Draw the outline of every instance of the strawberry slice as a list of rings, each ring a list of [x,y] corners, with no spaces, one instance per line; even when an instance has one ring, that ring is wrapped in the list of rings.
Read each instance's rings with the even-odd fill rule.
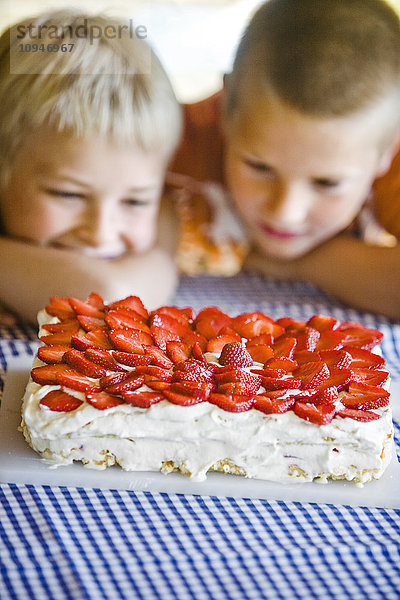
[[[230,342],[224,346],[221,352],[219,359],[219,364],[224,365],[233,365],[233,366],[245,368],[253,365],[253,360],[251,356],[245,346],[240,342]]]
[[[295,401],[293,408],[294,413],[299,417],[311,423],[319,425],[325,425],[330,423],[335,416],[336,408],[335,404],[331,403],[325,403],[317,406],[313,404],[299,401]]]
[[[172,383],[169,389],[173,392],[190,396],[200,399],[202,401],[206,401],[211,393],[215,387],[213,383],[209,382],[202,382],[183,381]]]
[[[57,374],[57,379],[60,385],[63,385],[69,388],[77,391],[88,392],[96,392],[101,391],[101,387],[77,371],[70,369],[66,369]]]
[[[289,337],[283,336],[274,341],[272,346],[274,353],[274,357],[278,358],[282,357],[292,359],[294,356],[295,349],[297,344],[297,341],[295,337],[287,336]]]
[[[322,390],[329,387],[336,387],[340,391],[344,389],[351,381],[351,371],[348,369],[335,368],[333,366],[330,370],[330,376],[317,386],[319,390]]]
[[[38,350],[37,355],[40,360],[45,363],[50,364],[63,363],[63,358],[65,353],[70,350],[70,346],[66,345],[58,345],[48,346],[41,346]]]
[[[78,330],[78,327],[75,331],[71,330],[61,331],[57,333],[52,333],[47,335],[43,335],[39,338],[44,344],[49,345],[71,345],[71,342],[74,335]]]
[[[286,412],[292,408],[295,402],[294,396],[284,397],[272,398],[265,394],[260,394],[255,397],[253,407],[256,409],[266,414],[280,414]]]
[[[377,345],[381,343],[384,334],[380,330],[366,328],[360,324],[344,322],[339,326],[339,330],[345,334],[342,342],[343,346],[347,348],[348,346],[360,348],[367,350],[372,350]]]
[[[127,372],[124,368],[116,362],[111,354],[105,350],[103,350],[96,348],[88,348],[85,352],[85,356],[91,361],[110,371],[121,372]],[[129,356],[133,356],[130,353]]]
[[[282,370],[285,372],[292,372],[298,367],[298,363],[294,360],[286,357],[280,357],[276,358],[274,357],[267,361],[265,368]]]
[[[318,330],[308,326],[306,326],[303,328],[290,333],[295,337],[297,341],[296,348],[297,351],[306,350],[312,352],[316,350],[317,344],[319,340],[321,335]]]
[[[318,388],[323,382],[329,378],[330,372],[328,367],[323,361],[313,362],[305,363],[293,371],[293,377],[300,379],[302,383],[301,387],[304,389]]]
[[[104,376],[106,373],[106,369],[97,364],[93,363],[86,357],[84,353],[78,350],[74,349],[70,349],[64,356],[64,361],[79,372],[91,378],[98,378]]]
[[[247,411],[251,409],[254,403],[254,395],[221,394],[221,393],[214,392],[210,394],[208,401],[213,404],[217,406],[223,410],[230,412],[234,412],[238,413]]]
[[[272,358],[274,354],[274,352],[271,346],[263,344],[258,344],[254,345],[247,346],[247,349],[253,361],[258,363],[265,364],[268,360]]]
[[[86,397],[87,402],[99,410],[105,410],[125,403],[120,399],[104,391],[100,392],[92,393],[86,393],[85,397]]]
[[[93,306],[99,310],[103,310],[105,307],[104,301],[102,297],[97,293],[95,292],[91,292],[89,296],[85,299],[85,303]]]
[[[259,311],[252,311],[254,312],[240,314],[232,320],[232,328],[242,337],[249,339],[264,333],[270,333],[274,338],[278,337],[284,333],[284,329],[271,318]]]
[[[117,309],[109,310],[105,316],[105,320],[111,329],[127,328],[138,329],[150,334],[150,329],[148,325],[143,321],[143,317],[138,313],[128,308],[121,308]]]
[[[219,372],[215,373],[214,377],[217,384],[232,383],[241,383],[247,386],[249,393],[257,393],[257,392],[261,386],[262,381],[262,377],[258,375],[255,375],[239,369],[232,369],[231,371]]]
[[[211,363],[202,362],[192,358],[193,359],[188,359],[177,364],[174,368],[173,381],[180,380],[184,379],[188,381],[194,381],[205,382],[210,381],[214,373],[214,369]],[[179,378],[175,377],[179,374]],[[187,374],[191,377],[186,377]]]
[[[202,335],[208,340],[218,336],[223,328],[230,327],[232,320],[233,319],[221,311],[217,309],[214,311],[206,314],[204,310],[200,312],[195,322],[195,328],[198,333]]]
[[[343,340],[345,336],[343,332],[338,330],[329,330],[322,332],[316,346],[316,351],[325,350],[333,350],[341,348],[343,344]]]
[[[49,304],[45,307],[46,311],[49,315],[54,316],[60,319],[60,321],[65,321],[73,319],[77,316],[69,303],[68,298],[64,298],[59,296],[54,296],[50,298]]]
[[[90,331],[83,336],[74,335],[71,339],[71,343],[76,349],[84,351],[90,348],[96,348],[106,350],[113,349],[113,346],[106,331],[101,328]]]
[[[203,402],[202,397],[193,397],[195,396],[180,393],[169,390],[165,390],[163,393],[165,398],[172,403],[182,406],[191,406]]]
[[[153,404],[157,403],[164,399],[163,393],[152,391],[130,391],[128,392],[124,392],[122,395],[126,403],[127,403],[140,408],[149,408]]]
[[[163,381],[153,380],[150,380],[146,381],[146,386],[150,388],[152,390],[159,392],[163,392],[167,389],[170,389],[171,383]]]
[[[202,351],[206,351],[207,342],[206,338],[198,333],[189,329],[188,329],[185,335],[182,336],[182,341],[193,349],[193,346],[197,343],[200,347]]]
[[[193,344],[192,353],[192,357],[197,360],[201,362],[206,362],[206,359],[201,346],[199,342],[197,341]]]
[[[154,324],[151,328],[151,332],[154,342],[158,347],[164,351],[166,351],[167,345],[169,342],[176,341],[182,341],[180,337],[177,333],[173,331],[169,331],[169,330],[162,327],[154,326]]]
[[[104,311],[98,309],[95,305],[85,302],[73,297],[69,297],[69,302],[73,310],[77,315],[82,315],[102,319],[104,318]]]
[[[144,383],[144,379],[143,375],[138,375],[134,372],[126,376],[125,375],[123,380],[108,386],[103,389],[110,394],[121,394],[126,392],[135,390],[141,387]],[[103,380],[100,381],[103,383]]]
[[[308,402],[317,405],[328,403],[334,403],[338,399],[339,393],[337,387],[333,386],[330,386],[317,391],[318,392],[313,393],[312,390],[305,390],[305,394],[301,393],[298,395],[296,395],[296,400],[304,402]]]
[[[319,352],[313,351],[315,352],[313,352],[306,350],[302,350],[298,351],[295,351],[293,359],[297,361],[298,365],[301,365],[308,362],[316,362],[320,360],[321,360]]]
[[[170,369],[175,365],[172,361],[161,349],[156,346],[144,346],[146,354],[145,355],[150,357],[151,360],[149,364],[153,364],[153,365],[161,367],[165,369]]]
[[[39,403],[41,406],[45,406],[49,409],[53,411],[60,412],[70,412],[77,409],[81,406],[83,402],[79,399],[73,396],[62,390],[58,389],[49,392],[42,398]]]
[[[86,331],[91,331],[95,329],[102,328],[106,328],[106,323],[102,317],[102,319],[90,316],[78,315],[77,319],[82,328]]]
[[[250,395],[254,396],[256,392],[254,392],[254,385],[249,385],[243,382],[229,382],[227,383],[223,383],[218,385],[218,389],[216,390],[218,393],[232,395],[230,394],[241,395]]]
[[[260,375],[263,377],[267,377],[275,379],[281,379],[288,373],[283,369],[275,369],[264,366],[262,369],[253,369],[252,368],[251,373],[258,375]]]
[[[113,372],[100,378],[99,384],[102,389],[108,388],[109,386],[117,384],[125,380],[125,378],[131,373],[127,372]]]
[[[371,369],[363,367],[351,369],[352,377],[352,381],[359,382],[364,382],[371,385],[376,386],[383,386],[389,377],[389,373],[385,370],[377,369]]]
[[[140,330],[125,328],[110,329],[109,336],[117,349],[127,352],[138,353],[143,353],[143,344],[148,346],[153,345],[153,338],[147,333]]]
[[[117,351],[113,351],[112,355],[115,359],[117,361],[123,365],[134,367],[141,365],[150,365],[152,362],[152,357],[148,354],[138,354],[140,353],[135,354],[127,352]]]
[[[69,369],[64,363],[60,364],[53,364],[36,367],[31,370],[31,377],[34,382],[39,384],[43,386],[48,385],[59,385],[58,375],[64,372]]]
[[[45,323],[40,327],[46,331],[50,333],[58,333],[62,332],[71,331],[74,333],[78,331],[80,325],[78,319],[72,319],[60,322],[52,323]]]
[[[288,317],[282,317],[278,319],[275,322],[286,330],[286,332],[297,330],[304,328],[307,324],[304,322],[298,321],[292,318]]]
[[[327,316],[321,315],[313,315],[307,322],[307,326],[317,329],[321,333],[328,330],[333,330],[337,326],[338,322],[335,318]]]
[[[270,346],[274,343],[274,339],[272,335],[268,333],[264,333],[249,339],[246,343],[246,347],[249,349],[251,346],[256,345],[265,345]]]
[[[292,377],[281,378],[271,377],[262,377],[262,384],[266,391],[280,390],[295,389],[300,389],[302,384],[302,380],[298,378]]]
[[[387,405],[389,401],[390,395],[388,391],[380,387],[361,382],[355,382],[351,381],[348,391],[343,392],[340,399],[343,405],[347,408],[368,409],[372,409]]]
[[[358,410],[356,409],[346,408],[337,412],[337,416],[344,418],[350,418],[362,422],[366,422],[379,419],[380,415],[372,411],[366,410]]]
[[[149,316],[148,312],[140,298],[132,295],[120,300],[114,302],[109,305],[109,309],[128,308],[140,314],[141,317],[145,320],[147,320]]]
[[[163,328],[176,334],[181,338],[187,334],[192,330],[185,324],[171,316],[167,314],[154,313],[150,320],[150,325],[151,329],[154,327]]]
[[[179,308],[175,306],[163,306],[155,310],[150,313],[150,317],[156,314],[166,314],[174,318],[184,324],[187,325],[193,321],[195,316],[193,310],[189,307],[183,308]]]
[[[144,365],[138,365],[132,373],[139,375],[144,375],[149,377],[145,377],[146,383],[149,378],[158,380],[163,381],[171,381],[172,375],[169,371],[160,367],[151,365],[148,366]]]
[[[351,365],[352,368],[369,368],[374,369],[384,365],[385,361],[382,356],[368,350],[360,348],[352,347],[348,346],[346,350],[350,355],[352,360]]]
[[[220,354],[224,346],[229,343],[236,342],[242,342],[241,338],[239,334],[235,334],[235,336],[230,334],[220,335],[215,337],[211,339],[207,342],[206,351],[211,353]]]
[[[166,343],[166,353],[173,363],[177,364],[189,358],[192,351],[190,346],[181,341],[170,341]]]
[[[338,350],[321,350],[319,353],[320,359],[326,363],[330,369],[333,368],[346,368],[352,363],[352,358],[350,353],[342,349]]]

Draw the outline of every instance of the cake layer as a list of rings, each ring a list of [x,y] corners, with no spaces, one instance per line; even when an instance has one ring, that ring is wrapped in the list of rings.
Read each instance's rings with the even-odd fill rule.
[[[24,432],[32,447],[46,458],[60,464],[68,464],[77,459],[94,468],[103,468],[116,464],[127,470],[138,471],[153,471],[179,469],[195,480],[204,480],[209,469],[236,473],[250,477],[282,482],[300,482],[311,481],[315,478],[341,478],[363,483],[380,476],[391,459],[391,407],[380,408],[381,418],[364,424],[348,418],[336,417],[330,424],[318,427],[298,417],[291,411],[278,415],[266,415],[254,409],[240,413],[229,413],[209,403],[202,403],[189,407],[176,406],[165,400],[145,410],[125,404],[101,412],[85,403],[71,415],[46,411],[44,419],[38,406],[40,399],[49,391],[48,386],[38,389],[38,385],[32,382],[27,388]]]

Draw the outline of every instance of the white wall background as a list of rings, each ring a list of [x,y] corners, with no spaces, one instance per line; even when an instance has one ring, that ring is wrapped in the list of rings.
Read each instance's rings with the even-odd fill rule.
[[[120,15],[126,18],[131,17],[138,24],[146,26],[149,41],[162,61],[171,79],[178,97],[181,101],[190,102],[203,98],[221,88],[223,73],[229,71],[237,42],[250,16],[262,0],[119,0],[113,1],[107,0],[0,0],[0,23],[2,29],[24,17],[34,15],[44,10],[65,7],[75,7],[93,12],[104,12],[111,15]]]

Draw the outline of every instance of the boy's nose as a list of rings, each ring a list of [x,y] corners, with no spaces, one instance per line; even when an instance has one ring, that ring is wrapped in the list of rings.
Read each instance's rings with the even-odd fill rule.
[[[118,236],[118,229],[116,225],[115,216],[109,208],[99,205],[91,207],[87,212],[84,219],[83,227],[81,227],[81,237],[85,243],[94,247],[98,247],[114,241]]]
[[[305,190],[299,185],[278,184],[275,189],[268,203],[268,212],[276,218],[280,223],[290,225],[295,225],[304,223],[307,219],[310,208],[311,199]]]

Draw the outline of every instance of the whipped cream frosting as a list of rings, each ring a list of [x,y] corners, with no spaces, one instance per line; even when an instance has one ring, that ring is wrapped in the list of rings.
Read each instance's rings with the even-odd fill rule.
[[[54,465],[69,464],[75,460],[82,461],[87,467],[103,469],[114,464],[131,471],[154,471],[179,469],[195,481],[203,481],[209,469],[241,474],[248,477],[287,483],[340,478],[362,484],[374,478],[379,478],[391,459],[393,429],[390,405],[375,410],[381,417],[375,421],[363,422],[337,416],[327,425],[318,426],[298,417],[294,412],[267,415],[253,408],[246,412],[232,413],[206,402],[190,406],[179,406],[164,400],[145,409],[123,404],[101,411],[85,402],[76,410],[65,413],[52,411],[38,403],[48,392],[61,386],[42,386],[30,380],[24,395],[22,429],[29,444]],[[58,321],[42,311],[39,317],[39,323]],[[86,396],[82,393],[63,387],[66,391],[84,401]],[[42,362],[36,358],[33,366],[42,366]],[[207,354],[207,360],[216,360],[215,355]]]

